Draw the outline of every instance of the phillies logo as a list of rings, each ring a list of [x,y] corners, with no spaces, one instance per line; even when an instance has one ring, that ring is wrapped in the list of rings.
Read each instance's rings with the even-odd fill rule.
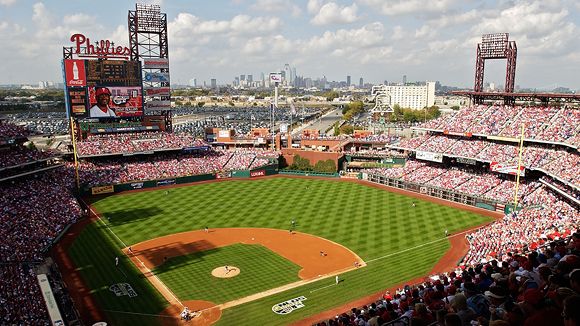
[[[108,40],[104,40],[96,41],[92,45],[90,39],[86,37],[82,34],[75,34],[70,37],[71,42],[75,43],[74,49],[74,53],[80,56],[96,57],[103,58],[110,58],[114,57],[119,58],[127,58],[130,53],[129,47],[115,46],[114,42]]]

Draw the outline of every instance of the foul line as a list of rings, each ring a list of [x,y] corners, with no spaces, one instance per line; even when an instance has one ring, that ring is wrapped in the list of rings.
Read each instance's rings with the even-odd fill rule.
[[[428,242],[409,248],[393,253],[389,254],[376,258],[366,261],[366,263],[368,263],[380,260],[394,256],[402,253],[420,248],[431,244],[446,240],[446,239],[459,236],[468,233],[472,232],[475,230],[481,228],[479,227],[472,229],[463,231],[444,238],[437,239],[432,241]]]
[[[332,284],[319,288],[312,290],[309,292],[312,293],[326,288],[330,288],[329,287],[337,285],[338,284]]]
[[[177,317],[169,315],[154,314],[140,313],[124,311],[111,310],[103,309],[103,311],[108,312],[120,314],[128,314],[132,315],[149,316],[166,318],[176,319]]]
[[[171,296],[176,302],[180,304],[183,309],[184,305],[173,293],[149,268],[147,268],[143,261],[140,260],[136,255],[131,256],[136,259],[148,273],[154,277],[163,287]],[[128,247],[110,228],[107,223],[106,223],[101,219],[100,215],[95,212],[92,207],[88,205],[81,198],[81,200],[98,219],[116,239],[122,244],[124,248]],[[130,259],[132,259],[126,253],[121,250],[122,253]]]

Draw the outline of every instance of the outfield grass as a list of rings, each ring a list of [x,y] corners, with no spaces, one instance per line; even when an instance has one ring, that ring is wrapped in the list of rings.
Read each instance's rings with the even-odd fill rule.
[[[354,183],[314,179],[274,178],[257,180],[240,180],[202,184],[180,188],[172,188],[166,196],[165,189],[117,195],[97,201],[94,205],[112,231],[127,245],[170,234],[203,228],[240,227],[252,227],[288,229],[291,220],[297,220],[297,231],[316,235],[344,245],[368,262],[368,266],[343,275],[345,282],[320,291],[308,292],[327,285],[334,280],[323,280],[267,298],[225,310],[219,324],[285,324],[348,302],[406,280],[426,274],[450,246],[443,233],[447,229],[452,232],[490,221],[488,217]],[[305,307],[285,316],[274,315],[271,310],[272,305],[304,294],[308,299]],[[96,296],[100,304],[112,310],[122,310],[104,296]],[[109,241],[101,250],[117,254],[122,245]],[[103,264],[99,256],[89,259],[98,266],[111,268],[110,264]],[[150,312],[161,311],[164,305],[160,303],[156,308],[151,307]],[[89,245],[78,244],[79,248]],[[101,273],[111,273],[105,269]]]
[[[216,303],[223,303],[277,287],[300,280],[298,273],[301,267],[281,257],[262,245],[254,245],[236,244],[228,246],[171,258],[153,271],[174,293],[181,300],[204,300]],[[216,278],[211,275],[212,269],[224,265],[224,261],[240,270],[240,274],[232,278]]]

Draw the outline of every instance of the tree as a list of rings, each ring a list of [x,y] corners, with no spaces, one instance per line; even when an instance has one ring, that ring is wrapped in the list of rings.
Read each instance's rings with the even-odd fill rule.
[[[327,92],[323,95],[325,96],[327,101],[331,101],[340,96],[340,94],[336,91],[330,91],[328,92]]]
[[[354,128],[353,126],[348,124],[344,124],[344,125],[340,127],[340,130],[341,134],[349,134],[349,135],[353,133],[354,132]]]
[[[199,102],[198,101],[197,106],[201,108],[202,107],[205,105],[205,102]]]

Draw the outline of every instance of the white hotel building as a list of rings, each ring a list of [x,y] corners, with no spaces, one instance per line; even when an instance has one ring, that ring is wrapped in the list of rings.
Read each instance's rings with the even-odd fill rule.
[[[390,98],[389,105],[391,108],[397,103],[401,108],[424,109],[422,108],[433,106],[435,102],[435,82],[426,82],[426,84],[421,86],[411,85],[394,85],[390,86],[384,85],[373,86],[372,91],[372,95],[382,94],[386,95],[385,99]]]

